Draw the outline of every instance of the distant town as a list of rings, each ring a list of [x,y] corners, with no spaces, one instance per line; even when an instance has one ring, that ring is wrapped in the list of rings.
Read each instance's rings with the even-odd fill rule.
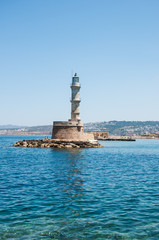
[[[124,136],[135,137],[137,138],[141,136],[141,137],[152,138],[159,138],[159,121],[107,121],[109,122],[103,121],[105,122],[98,122],[86,123],[84,124],[84,128],[85,132],[108,132],[110,137],[111,136]],[[52,125],[38,126],[29,127],[25,126],[4,125],[0,125],[0,135],[37,135],[50,136],[52,132]]]

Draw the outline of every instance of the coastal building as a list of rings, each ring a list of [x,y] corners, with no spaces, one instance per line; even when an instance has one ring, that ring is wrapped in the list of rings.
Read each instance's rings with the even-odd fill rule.
[[[80,90],[81,86],[79,80],[79,78],[76,73],[75,73],[73,77],[72,76],[71,93],[71,119],[70,119],[67,121],[55,121],[53,122],[52,139],[59,139],[78,140],[85,141],[94,140],[94,135],[91,133],[85,133],[83,129],[83,123],[81,122],[80,115],[80,110],[79,108],[81,100],[80,99]]]

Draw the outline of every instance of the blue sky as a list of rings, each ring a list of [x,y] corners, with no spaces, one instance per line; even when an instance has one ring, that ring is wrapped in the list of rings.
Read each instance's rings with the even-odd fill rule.
[[[0,0],[0,124],[35,125],[51,124],[56,120],[66,120],[70,118],[70,99],[71,93],[70,86],[72,74],[77,71],[82,86],[81,91],[81,103],[80,107],[82,122],[88,122],[118,120],[159,120],[158,104],[159,100],[159,45],[159,0],[153,0],[45,0]]]

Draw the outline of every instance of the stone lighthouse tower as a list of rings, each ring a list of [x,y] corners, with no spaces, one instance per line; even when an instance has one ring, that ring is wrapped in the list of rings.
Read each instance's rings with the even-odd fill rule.
[[[79,109],[80,101],[80,89],[81,87],[79,81],[79,76],[78,78],[77,73],[76,72],[73,78],[72,77],[71,91],[72,89],[71,102],[71,121],[78,121],[76,122],[80,123],[80,113]]]
[[[76,140],[85,141],[94,140],[94,135],[91,133],[85,133],[83,130],[83,124],[81,123],[80,116],[80,112],[79,108],[80,102],[80,89],[81,87],[79,82],[79,78],[77,75],[77,73],[76,72],[72,78],[71,91],[71,119],[70,119],[67,121],[55,121],[53,122],[52,139],[57,139]]]

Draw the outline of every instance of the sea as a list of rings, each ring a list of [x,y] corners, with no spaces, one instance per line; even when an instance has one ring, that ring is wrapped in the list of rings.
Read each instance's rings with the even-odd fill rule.
[[[39,240],[43,239],[48,240],[52,239],[61,240],[104,240],[108,239],[116,240],[120,239],[133,240],[159,240],[159,140],[137,140],[136,142],[102,141],[103,148],[77,149],[66,150],[45,148],[27,148],[11,147],[9,146],[17,141],[25,139],[43,138],[39,136],[0,136],[0,240]]]

